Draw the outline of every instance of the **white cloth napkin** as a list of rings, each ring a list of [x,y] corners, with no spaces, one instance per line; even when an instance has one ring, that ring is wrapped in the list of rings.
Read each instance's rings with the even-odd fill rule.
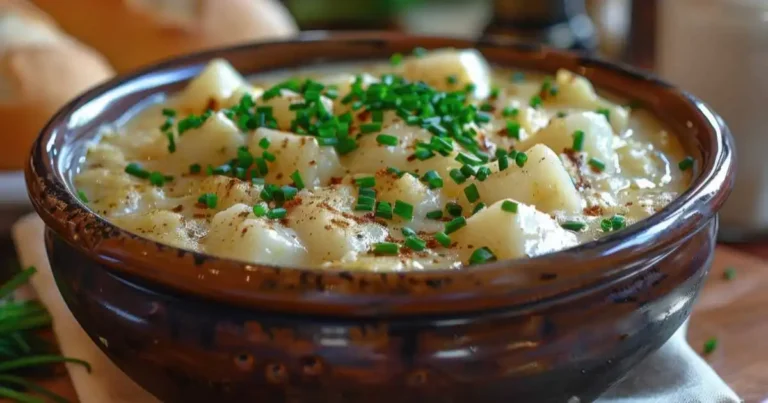
[[[89,375],[82,367],[74,365],[68,366],[68,370],[81,403],[153,403],[159,401],[142,389],[118,369],[94,344],[75,320],[56,288],[45,250],[43,239],[43,224],[35,214],[22,218],[14,227],[13,236],[23,267],[35,265],[39,273],[32,278],[31,283],[41,301],[46,305],[54,319],[53,329],[58,339],[62,352],[66,355],[83,359],[91,363],[93,370]],[[628,376],[599,399],[597,403],[734,403],[742,401],[693,350],[685,340],[685,325],[663,347],[640,364]],[[580,401],[572,398],[570,403]]]

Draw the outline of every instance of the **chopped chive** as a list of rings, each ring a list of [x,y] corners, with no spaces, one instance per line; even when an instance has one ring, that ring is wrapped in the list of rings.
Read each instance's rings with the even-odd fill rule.
[[[543,103],[541,98],[539,95],[535,95],[530,99],[529,104],[530,106],[534,108],[539,108],[542,104]]]
[[[610,232],[612,229],[612,225],[611,220],[607,219],[603,219],[602,221],[601,219],[601,228],[603,232]]]
[[[397,255],[399,252],[399,245],[395,243],[385,242],[375,243],[373,246],[373,253],[380,255]]]
[[[359,188],[358,193],[361,196],[366,196],[375,199],[376,195],[376,193],[375,189],[371,188]]]
[[[592,167],[592,169],[598,172],[602,172],[604,171],[606,167],[605,163],[598,159],[593,157],[591,157],[588,161],[588,165]]]
[[[491,174],[491,170],[487,166],[483,166],[478,169],[476,174],[475,176],[478,181],[485,181]]]
[[[453,202],[450,202],[446,204],[446,211],[447,211],[449,215],[454,216],[454,217],[461,216],[463,210],[462,206],[458,204]]]
[[[499,97],[500,93],[500,88],[496,87],[493,87],[490,92],[489,97],[494,99]]]
[[[470,83],[465,86],[464,91],[468,93],[474,92],[476,90],[476,86],[474,83]]]
[[[279,190],[278,186],[271,184],[267,184],[269,185],[265,185],[260,194],[261,199],[268,202],[273,200],[274,198],[274,193],[275,193]]]
[[[175,110],[167,108],[163,108],[165,109],[162,109],[162,115],[172,118],[176,116],[177,114],[177,112]]]
[[[582,151],[583,149],[585,132],[581,130],[576,130],[573,134],[573,140],[572,149],[575,151]]]
[[[456,169],[454,168],[449,171],[449,175],[453,181],[457,184],[461,184],[465,182],[467,178],[466,177],[461,171],[462,170]]]
[[[456,217],[445,225],[445,232],[446,234],[450,234],[466,226],[466,219],[463,217]]]
[[[611,221],[612,229],[615,231],[622,229],[626,226],[625,218],[623,216],[619,215],[613,215],[615,216],[611,217]]]
[[[268,211],[268,207],[264,204],[260,203],[253,206],[253,212],[256,217],[262,217],[266,215]]]
[[[559,111],[556,113],[556,117],[559,118],[563,118],[567,116],[567,113],[563,111]]]
[[[174,153],[176,150],[176,144],[174,136],[175,135],[171,132],[166,132],[165,134],[168,140],[168,145],[167,150],[168,148],[169,153]]]
[[[518,116],[519,112],[519,109],[511,107],[505,107],[502,111],[502,116],[505,117],[514,117]]]
[[[396,146],[398,143],[398,138],[394,136],[386,134],[380,134],[376,137],[376,141],[380,144],[390,146]]]
[[[149,176],[149,180],[152,185],[157,187],[161,187],[165,185],[166,180],[165,176],[161,173],[156,171],[152,172],[151,172]]]
[[[610,110],[607,108],[600,108],[596,110],[596,113],[603,115],[606,119],[607,120],[610,122]]]
[[[369,177],[360,177],[355,179],[355,183],[360,187],[366,188],[367,187],[375,187],[376,183],[376,179],[372,176],[367,176]]]
[[[469,264],[480,264],[495,261],[497,260],[496,256],[492,253],[490,249],[486,247],[482,247],[475,250],[471,255],[469,259]]]
[[[464,165],[460,168],[460,172],[467,178],[471,177],[476,175],[478,169],[474,167],[469,165]]]
[[[300,172],[296,169],[290,176],[296,186],[297,189],[302,189],[306,186],[305,185],[301,176]]]
[[[393,213],[391,204],[383,201],[378,203],[376,207],[375,216],[380,218],[391,219],[393,218]]]
[[[339,143],[339,139],[334,137],[330,138],[319,137],[315,139],[317,140],[319,145],[322,146],[334,146],[338,144]]]
[[[426,218],[430,219],[437,220],[441,219],[443,216],[443,212],[440,210],[434,210],[426,213]]]
[[[383,124],[374,122],[375,123],[369,123],[361,124],[360,126],[360,130],[362,134],[367,134],[376,132],[381,130]]]
[[[511,81],[517,83],[521,82],[525,80],[525,76],[523,72],[514,72],[511,77]]]
[[[508,200],[504,200],[502,203],[501,208],[503,211],[511,213],[517,213],[518,211],[518,204],[519,203]]]
[[[366,195],[359,195],[357,201],[358,205],[375,205],[376,202],[375,197]]]
[[[398,169],[394,167],[387,167],[386,171],[391,174],[396,175],[394,176],[401,177],[403,174],[403,172]]]
[[[206,206],[207,208],[212,209],[216,208],[218,201],[218,196],[214,193],[205,193],[198,198],[198,202]]]
[[[421,239],[416,236],[408,236],[405,241],[405,246],[415,251],[423,251],[426,247],[426,241],[425,241]]]
[[[524,167],[524,166],[528,159],[527,155],[523,152],[517,152],[515,158],[515,162],[517,166],[521,168]]]
[[[685,159],[681,160],[678,164],[678,166],[681,171],[685,171],[693,167],[695,162],[695,161],[692,156],[687,156]]]
[[[412,52],[414,56],[419,57],[425,56],[428,51],[425,48],[421,47],[415,47]]]
[[[354,208],[355,211],[374,211],[374,205],[372,204],[357,204]]]
[[[565,229],[576,232],[581,232],[587,228],[587,224],[579,221],[567,221],[563,223],[562,222],[561,227]]]
[[[718,345],[718,339],[714,337],[712,337],[705,341],[703,349],[703,353],[706,354],[710,354],[715,351]]]
[[[276,156],[268,151],[264,151],[262,154],[262,157],[266,160],[270,162],[274,162],[276,160]]]
[[[196,174],[200,173],[202,168],[200,164],[194,163],[196,164],[191,164],[189,167],[189,172],[192,174]]]
[[[724,270],[723,277],[726,280],[730,281],[736,278],[736,271],[733,267],[729,267]]]
[[[507,135],[512,138],[518,139],[519,141],[520,137],[520,134],[521,126],[518,122],[514,121],[507,121],[506,126]]]
[[[249,152],[247,148],[240,148],[237,152],[237,156],[238,166],[243,167],[241,168],[246,168],[250,167],[253,163],[254,159],[253,155]]]
[[[266,214],[267,218],[272,219],[281,219],[285,217],[288,211],[284,208],[275,208],[273,209],[272,209]]]
[[[485,204],[481,202],[482,203],[478,203],[473,209],[472,213],[473,215],[475,214],[486,207],[486,205]]]
[[[417,234],[415,231],[410,228],[406,227],[404,227],[401,230],[402,234],[406,237],[411,236],[416,236]]]
[[[430,189],[442,188],[444,184],[442,179],[436,171],[430,170],[425,173],[422,179],[427,182]]]
[[[473,203],[478,200],[480,196],[477,188],[475,184],[472,184],[464,188],[464,193],[470,203]]]
[[[130,163],[125,167],[125,172],[130,175],[143,179],[149,178],[150,172],[145,170],[137,163]]]
[[[258,143],[259,147],[260,147],[265,150],[269,148],[270,144],[270,142],[268,138],[264,137]]]
[[[390,58],[390,63],[391,65],[396,66],[401,64],[403,60],[403,55],[400,53],[394,53]]]
[[[435,154],[430,150],[425,148],[417,148],[414,153],[414,156],[421,161],[434,157]]]
[[[400,200],[396,200],[395,205],[393,211],[394,214],[399,216],[409,221],[413,219],[414,206],[408,203],[404,202]]]
[[[507,169],[509,165],[509,161],[507,156],[508,155],[504,154],[500,156],[499,155],[498,161],[499,171],[503,171]]]
[[[383,111],[381,110],[373,110],[371,116],[372,114],[372,122],[377,123],[382,123],[383,121]]]
[[[486,112],[494,111],[492,110],[494,109],[493,105],[492,105],[488,103],[484,103],[480,105],[480,110]]]
[[[450,238],[446,233],[442,232],[438,232],[434,234],[434,239],[443,246],[446,247],[450,247],[451,243],[451,239]]]
[[[78,198],[84,203],[88,203],[89,201],[88,197],[87,196],[84,191],[80,190],[78,190],[77,193]]]
[[[269,171],[268,166],[264,158],[256,157],[258,158],[254,158],[254,162],[261,176],[265,176],[267,175]]]
[[[339,140],[336,146],[336,150],[340,155],[344,155],[356,150],[358,146],[354,139],[346,138]]]

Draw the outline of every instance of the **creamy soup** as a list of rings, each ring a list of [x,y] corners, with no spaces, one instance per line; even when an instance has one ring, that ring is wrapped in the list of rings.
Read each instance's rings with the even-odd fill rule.
[[[89,148],[75,181],[79,197],[93,210],[123,229],[165,244],[252,263],[389,271],[455,268],[497,260],[530,257],[566,249],[622,229],[657,212],[687,188],[695,160],[686,156],[680,142],[652,114],[598,95],[588,80],[564,69],[551,76],[491,67],[478,51],[445,49],[393,56],[389,63],[335,66],[331,69],[299,70],[247,80],[223,60],[215,60],[181,92],[142,108],[119,123],[104,128]]]

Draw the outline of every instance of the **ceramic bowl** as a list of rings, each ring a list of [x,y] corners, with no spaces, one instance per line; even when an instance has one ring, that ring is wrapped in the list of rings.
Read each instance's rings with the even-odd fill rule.
[[[25,176],[32,202],[45,222],[47,249],[59,289],[78,321],[97,344],[126,374],[158,397],[169,402],[524,402],[591,401],[626,374],[633,366],[664,343],[688,316],[709,269],[715,244],[716,214],[732,187],[734,167],[732,138],[717,115],[695,98],[651,76],[607,62],[530,45],[379,33],[357,33],[340,35],[310,34],[288,42],[252,44],[181,57],[114,80],[75,99],[52,119],[35,144]],[[697,161],[691,188],[652,217],[615,234],[569,250],[530,259],[496,262],[459,271],[381,273],[247,264],[165,246],[114,227],[77,200],[72,183],[86,145],[100,125],[114,121],[142,99],[179,90],[214,57],[226,58],[243,74],[335,61],[383,59],[396,52],[408,53],[415,47],[478,48],[493,64],[549,72],[564,67],[587,77],[599,88],[642,103],[671,127]]]

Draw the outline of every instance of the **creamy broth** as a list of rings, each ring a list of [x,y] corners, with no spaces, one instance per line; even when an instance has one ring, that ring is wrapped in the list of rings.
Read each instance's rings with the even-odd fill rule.
[[[122,228],[168,245],[248,262],[292,266],[336,267],[365,270],[423,270],[464,266],[501,259],[523,258],[559,251],[620,230],[655,213],[687,188],[693,160],[686,156],[680,142],[652,114],[599,96],[589,81],[564,69],[551,76],[490,67],[477,51],[446,49],[394,58],[391,63],[346,66],[266,75],[247,81],[223,60],[215,60],[181,92],[141,109],[122,124],[105,127],[89,149],[75,183],[79,196],[90,208]]]

